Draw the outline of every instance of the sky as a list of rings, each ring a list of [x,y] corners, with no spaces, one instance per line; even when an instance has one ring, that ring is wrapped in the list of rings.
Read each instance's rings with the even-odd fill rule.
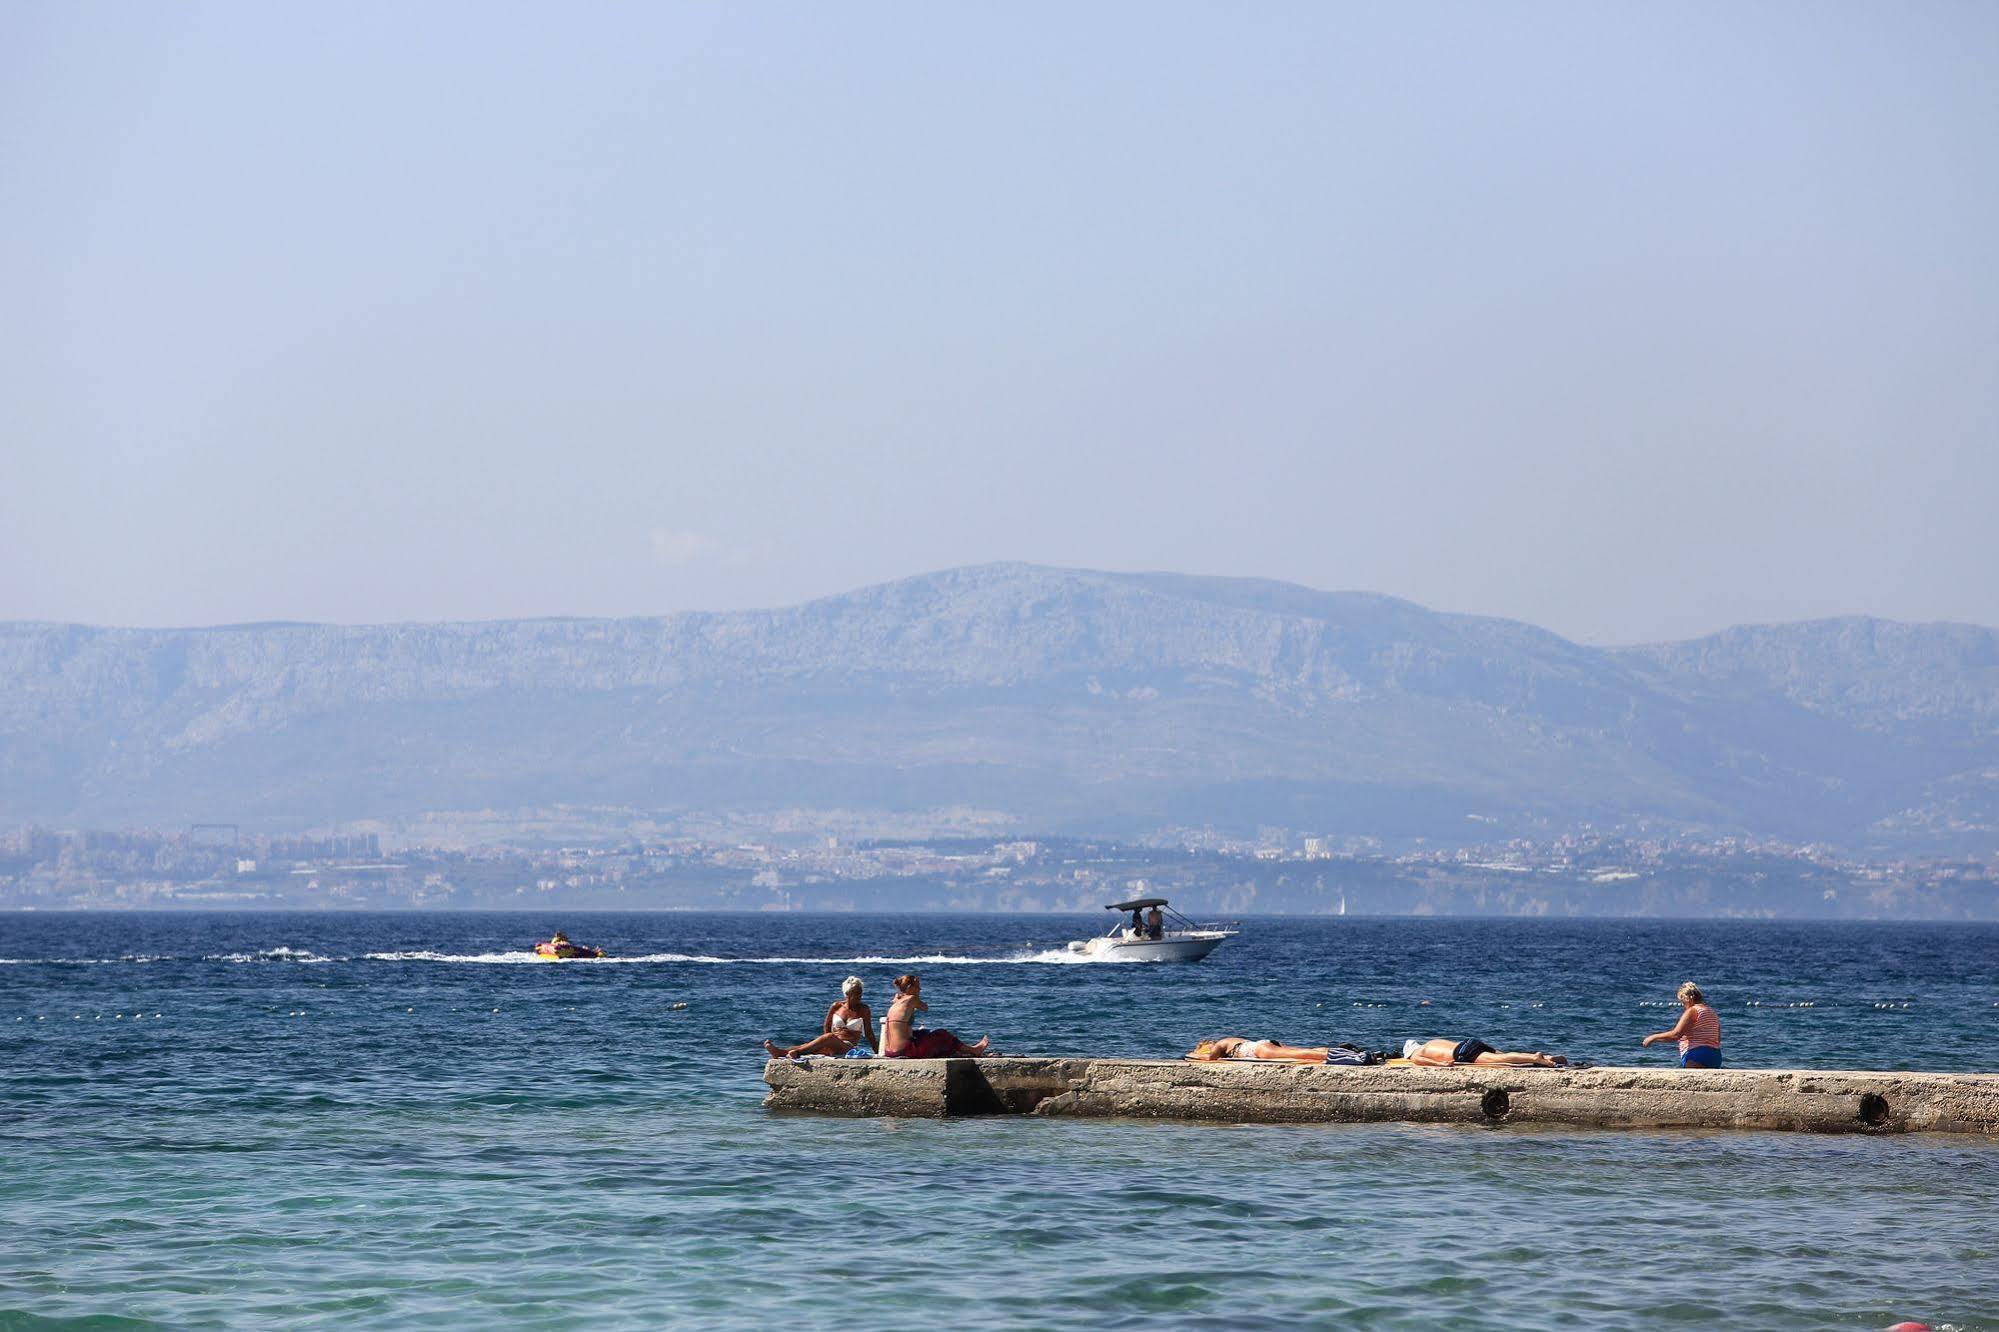
[[[0,618],[139,625],[629,615],[787,604],[940,568],[993,561],[1267,577],[1527,620],[1588,643],[1638,642],[1838,613],[1999,623],[1999,7],[1988,3],[1253,5],[123,4],[0,0]]]

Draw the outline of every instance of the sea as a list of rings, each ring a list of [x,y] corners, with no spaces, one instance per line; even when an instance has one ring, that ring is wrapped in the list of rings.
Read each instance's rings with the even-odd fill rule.
[[[1999,928],[1985,926],[1262,917],[1197,966],[1079,961],[1064,945],[1108,924],[1085,916],[501,913],[0,915],[0,1328],[1323,1328],[1883,1328],[1900,1320],[1999,1330],[1999,1141],[1939,1134],[1884,1137],[1406,1125],[1254,1126],[1056,1119],[844,1120],[764,1110],[760,1039],[804,1040],[851,973],[880,1014],[899,971],[922,973],[932,1022],[1010,1052],[1173,1057],[1218,1034],[1396,1049],[1406,1038],[1465,1037],[1622,1065],[1667,1066],[1673,1049],[1637,1043],[1676,1020],[1675,986],[1694,979],[1720,1011],[1731,1066],[1999,1070]],[[538,964],[525,951],[556,928],[611,954],[605,962]]]

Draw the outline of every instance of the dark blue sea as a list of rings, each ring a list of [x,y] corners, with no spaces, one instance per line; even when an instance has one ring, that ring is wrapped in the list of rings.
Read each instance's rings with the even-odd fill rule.
[[[1900,1319],[1999,1330],[1999,1140],[1374,1125],[1281,1127],[1055,1120],[855,1121],[774,1115],[761,1108],[761,1038],[804,1039],[852,972],[881,1013],[897,971],[922,971],[933,1022],[1010,1051],[1174,1056],[1217,1033],[1395,1048],[1407,1037],[1455,1036],[1615,1063],[1666,1065],[1671,1049],[1636,1043],[1675,1020],[1674,986],[1694,978],[1716,1003],[1731,1065],[1999,1070],[1999,929],[1971,926],[1265,919],[1194,967],[1072,962],[1061,945],[1102,923],[1081,917],[661,914],[0,915],[0,1327],[901,1327],[1880,1328]],[[606,964],[534,964],[522,951],[556,926],[613,954]]]

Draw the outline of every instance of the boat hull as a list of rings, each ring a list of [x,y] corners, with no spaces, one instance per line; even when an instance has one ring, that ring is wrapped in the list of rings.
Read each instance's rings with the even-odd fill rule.
[[[1203,931],[1155,940],[1101,937],[1070,944],[1071,950],[1097,958],[1122,962],[1193,962],[1203,959],[1225,940],[1234,936],[1235,931]]]

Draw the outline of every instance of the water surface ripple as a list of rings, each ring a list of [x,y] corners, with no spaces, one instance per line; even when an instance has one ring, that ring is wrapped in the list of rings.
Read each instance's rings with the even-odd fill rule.
[[[1989,1070],[1999,1030],[1999,930],[1986,927],[1265,919],[1198,968],[1066,964],[1060,944],[1099,922],[1076,917],[668,915],[13,915],[0,924],[0,1326],[767,1327],[776,1323],[1012,1327],[1878,1328],[1901,1318],[1999,1330],[1999,1143],[1943,1137],[1864,1138],[1395,1126],[1236,1127],[1122,1122],[829,1120],[764,1112],[757,1038],[805,1036],[851,971],[880,1009],[896,970],[923,969],[937,1022],[1015,1050],[1175,1056],[1203,1036],[1230,1033],[1389,1047],[1409,1037],[1464,1036],[1624,1063],[1666,1063],[1635,1040],[1672,1022],[1672,987],[1692,976],[1715,996],[1733,1065]],[[521,947],[556,925],[614,952],[612,965],[512,965]]]

